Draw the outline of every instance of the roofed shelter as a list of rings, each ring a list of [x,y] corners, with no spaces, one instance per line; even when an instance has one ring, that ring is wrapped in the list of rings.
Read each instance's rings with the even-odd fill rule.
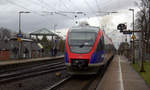
[[[36,31],[30,33],[30,37],[35,36],[36,36],[36,39],[38,39],[38,36],[51,36],[52,38],[52,42],[54,38],[54,36],[57,36],[58,38],[58,35],[49,30],[45,28],[41,28],[43,29],[40,29]]]
[[[38,37],[41,36],[45,37],[46,36],[50,36],[52,40],[51,46],[49,42],[39,42],[44,46],[42,47],[46,47],[42,50],[44,50],[43,53],[44,51],[44,55],[47,55],[45,56],[49,55],[50,48],[55,47],[53,46],[57,46],[57,45],[54,41],[54,37],[57,37],[55,38],[56,40],[59,36],[55,33],[45,28],[41,28],[43,29],[40,29],[36,31],[30,33],[30,38],[33,36],[37,37],[36,38],[37,41],[38,39]],[[48,48],[49,46],[49,50]]]

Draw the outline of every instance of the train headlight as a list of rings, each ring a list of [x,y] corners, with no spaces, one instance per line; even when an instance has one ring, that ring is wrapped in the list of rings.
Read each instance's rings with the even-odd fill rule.
[[[74,62],[77,64],[80,62],[77,60]]]
[[[102,54],[101,57],[104,58],[104,54]]]
[[[90,51],[92,48],[93,47],[89,47]]]

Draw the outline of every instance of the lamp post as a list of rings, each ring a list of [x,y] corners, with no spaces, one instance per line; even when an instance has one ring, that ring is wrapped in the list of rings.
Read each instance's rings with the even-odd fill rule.
[[[54,32],[52,36],[52,42],[54,42],[54,37],[56,32],[55,31],[57,24],[54,24]]]
[[[19,32],[17,36],[19,43],[19,57],[18,55],[19,59],[21,59],[21,55],[22,47],[21,39],[23,36],[21,30],[21,14],[24,13],[31,13],[29,12],[19,11]]]
[[[19,14],[19,34],[21,34],[21,14],[24,13],[30,13],[32,12],[28,12],[20,11]]]
[[[54,24],[54,31],[55,37],[54,46],[56,47],[57,46],[56,39],[57,36],[56,31],[57,24]]]
[[[135,64],[135,50],[134,47],[135,49],[134,44],[134,37],[133,39],[133,64]],[[133,37],[134,35],[134,9],[129,9],[129,11],[132,11],[133,15]]]

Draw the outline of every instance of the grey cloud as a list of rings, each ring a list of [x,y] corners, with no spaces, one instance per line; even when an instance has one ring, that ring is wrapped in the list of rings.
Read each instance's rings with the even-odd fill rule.
[[[45,27],[51,29],[53,29],[53,25],[56,24],[57,24],[57,29],[69,27],[75,24],[74,19],[74,16],[77,14],[66,14],[71,18],[69,18],[66,16],[57,15],[57,14],[52,15],[48,14],[50,15],[41,16],[41,12],[44,11],[50,11],[48,12],[55,11],[81,11],[88,12],[86,16],[86,17],[94,17],[95,15],[94,11],[98,11],[99,9],[103,11],[115,11],[131,6],[131,7],[133,6],[133,2],[138,0],[97,0],[97,3],[96,0],[40,0],[42,1],[38,0],[0,0],[0,7],[0,8],[3,7],[3,9],[0,9],[0,12],[1,12],[0,17],[0,26],[7,27],[15,31],[18,31],[18,11],[29,11],[33,13],[27,14],[22,14],[21,21],[22,22],[21,27],[24,32],[31,32],[31,31]],[[85,17],[84,15],[78,15],[78,18],[82,18]],[[4,6],[1,6],[1,5],[5,5],[5,7]],[[12,2],[14,3],[10,3],[10,2]],[[8,3],[10,4],[8,6]],[[7,9],[5,9],[6,8],[7,6]],[[26,8],[21,8],[24,7]],[[5,10],[5,12],[3,11]],[[100,15],[102,15],[101,13]]]
[[[0,5],[5,5],[9,3],[5,0],[0,0]]]

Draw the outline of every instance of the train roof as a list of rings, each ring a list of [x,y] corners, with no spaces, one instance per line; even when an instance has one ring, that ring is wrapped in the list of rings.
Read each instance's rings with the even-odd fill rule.
[[[99,27],[87,26],[76,26],[71,28],[70,27],[69,32],[97,32],[97,34],[100,29]]]

